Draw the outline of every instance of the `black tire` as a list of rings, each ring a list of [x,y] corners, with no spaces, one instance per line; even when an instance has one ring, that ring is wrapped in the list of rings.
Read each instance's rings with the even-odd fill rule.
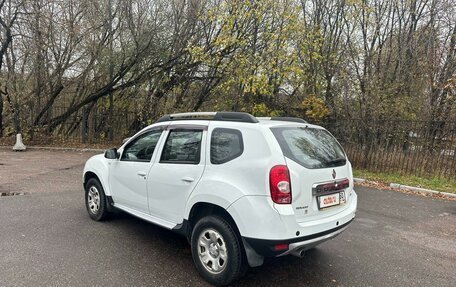
[[[192,231],[191,242],[192,257],[197,270],[202,277],[211,284],[218,286],[225,286],[240,278],[243,274],[245,272],[247,263],[245,257],[242,244],[233,227],[230,223],[221,216],[214,215],[201,218],[196,224]],[[217,242],[224,242],[226,253],[226,261],[222,261],[224,265],[223,270],[218,273],[211,272],[206,268],[211,268],[212,264],[204,264],[200,258],[200,251],[205,250],[205,248],[199,245],[200,236],[212,231],[214,231],[220,235],[222,240]],[[213,260],[220,260],[213,257],[209,257]],[[221,248],[221,244],[219,243],[219,247]]]
[[[98,221],[102,221],[108,218],[110,214],[107,207],[108,202],[105,195],[104,190],[100,182],[96,178],[92,178],[87,181],[85,188],[85,203],[87,211],[92,220]],[[93,204],[89,204],[89,193],[92,188],[92,192],[96,191],[98,194],[98,208],[94,208]]]

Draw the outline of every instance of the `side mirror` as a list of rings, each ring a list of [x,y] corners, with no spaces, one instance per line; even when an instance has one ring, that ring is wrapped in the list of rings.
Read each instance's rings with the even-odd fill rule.
[[[131,137],[126,137],[128,138],[124,138],[122,141],[122,145],[123,144],[128,141]]]
[[[115,159],[119,158],[119,155],[116,148],[111,148],[113,149],[109,149],[105,151],[104,156],[105,158],[110,159]]]

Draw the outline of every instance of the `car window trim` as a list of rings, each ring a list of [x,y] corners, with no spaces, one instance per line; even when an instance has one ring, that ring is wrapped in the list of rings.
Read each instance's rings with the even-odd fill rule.
[[[198,130],[207,131],[208,127],[207,125],[193,124],[177,124],[173,125],[168,125],[166,128],[166,130],[173,130],[177,129],[188,130]]]

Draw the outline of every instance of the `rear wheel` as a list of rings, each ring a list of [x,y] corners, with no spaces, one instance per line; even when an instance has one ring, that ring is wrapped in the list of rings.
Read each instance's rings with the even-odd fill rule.
[[[98,180],[94,178],[88,180],[85,186],[85,201],[86,207],[90,217],[94,220],[99,221],[106,219],[109,215],[107,208],[107,200],[102,186]]]
[[[191,247],[193,260],[198,271],[209,283],[219,286],[225,286],[238,279],[245,270],[246,263],[243,256],[242,247],[240,240],[230,223],[220,216],[208,216],[199,220],[194,227],[191,238]]]

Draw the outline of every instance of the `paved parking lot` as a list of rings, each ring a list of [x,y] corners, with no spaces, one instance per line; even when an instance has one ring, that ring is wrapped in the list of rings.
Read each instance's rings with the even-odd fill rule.
[[[91,221],[86,213],[83,202],[81,176],[83,162],[94,153],[82,152],[32,150],[22,153],[15,153],[6,149],[0,149],[0,192],[24,192],[29,194],[0,197],[0,286],[207,286],[193,267],[190,251],[185,239],[171,232],[124,214],[117,214],[109,221],[101,223]],[[308,252],[304,258],[290,257],[266,260],[264,266],[250,270],[246,277],[236,285],[243,286],[454,286],[456,279],[456,202],[429,198],[401,193],[358,187],[359,205],[357,217],[347,231],[335,239],[327,242]]]
[[[14,152],[10,149],[1,147],[0,150],[0,192],[31,192],[35,193],[50,192],[75,191],[82,186],[82,169],[85,162],[89,157],[95,154],[95,152],[80,152],[61,150],[46,150],[30,149],[24,152]]]

